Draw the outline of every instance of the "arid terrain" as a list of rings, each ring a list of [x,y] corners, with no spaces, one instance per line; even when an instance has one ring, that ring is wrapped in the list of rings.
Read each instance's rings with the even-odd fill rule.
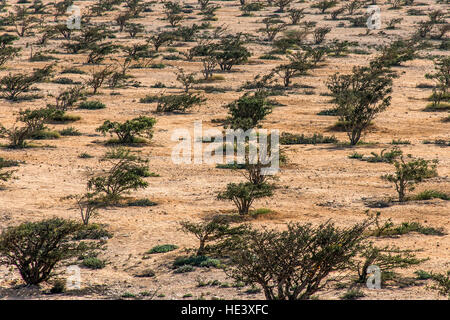
[[[202,120],[203,130],[224,127],[216,120],[227,118],[226,105],[252,89],[241,88],[256,76],[266,74],[279,65],[288,61],[285,54],[277,54],[279,60],[259,59],[273,50],[263,31],[262,19],[274,13],[289,23],[289,12],[277,12],[277,6],[267,6],[246,16],[242,16],[239,1],[210,1],[219,7],[210,28],[197,32],[213,34],[215,27],[222,26],[225,34],[245,33],[253,36],[245,45],[251,53],[247,62],[235,66],[229,71],[222,71],[217,67],[212,80],[194,85],[192,91],[200,93],[207,101],[183,113],[156,113],[156,103],[141,103],[140,99],[153,95],[183,93],[182,85],[176,80],[177,67],[181,67],[187,72],[197,72],[196,79],[202,79],[202,62],[195,58],[188,62],[182,54],[199,43],[178,41],[161,45],[152,65],[163,64],[163,68],[128,68],[131,82],[112,88],[106,83],[86,99],[101,101],[107,107],[99,110],[69,109],[66,114],[80,116],[79,121],[45,124],[53,132],[74,126],[82,135],[61,136],[57,139],[29,140],[26,148],[8,148],[6,139],[1,139],[0,158],[19,161],[12,178],[3,184],[0,193],[0,231],[9,226],[56,216],[80,221],[80,212],[74,200],[67,196],[85,193],[87,178],[108,166],[101,158],[111,148],[105,143],[110,137],[95,131],[106,120],[122,122],[139,116],[149,116],[157,120],[151,142],[129,148],[149,161],[149,170],[160,176],[145,178],[149,187],[129,193],[126,197],[155,201],[155,206],[113,206],[101,209],[91,223],[103,223],[112,235],[99,258],[107,262],[104,268],[94,270],[81,266],[81,289],[59,294],[48,294],[49,284],[26,288],[17,270],[0,265],[0,299],[147,299],[150,293],[153,299],[264,299],[264,293],[249,286],[233,287],[234,282],[220,268],[196,268],[190,273],[173,273],[173,259],[186,254],[185,250],[199,245],[194,236],[180,231],[180,220],[202,221],[214,215],[238,215],[232,202],[218,200],[217,195],[228,183],[244,181],[240,170],[219,169],[213,164],[174,164],[171,155],[176,143],[171,137],[175,129],[186,129],[193,133],[194,121]],[[344,56],[326,56],[320,67],[293,79],[289,89],[269,98],[278,103],[261,123],[262,128],[310,136],[315,133],[335,137],[342,143],[281,145],[288,161],[277,174],[276,189],[272,197],[255,200],[252,209],[269,208],[269,212],[245,220],[253,226],[283,229],[288,222],[320,224],[330,220],[342,228],[367,219],[367,213],[381,212],[380,221],[391,219],[393,223],[414,222],[437,229],[442,228],[445,235],[428,235],[415,232],[393,237],[374,237],[370,240],[379,246],[390,245],[417,251],[416,257],[429,259],[405,269],[395,269],[401,279],[374,291],[361,285],[362,299],[447,299],[432,288],[432,280],[417,280],[415,270],[443,273],[450,269],[450,201],[441,199],[397,201],[397,193],[392,183],[381,179],[382,175],[394,172],[392,163],[362,161],[348,157],[356,152],[365,156],[394,148],[393,140],[410,141],[398,146],[404,153],[429,160],[438,159],[437,176],[420,183],[408,196],[427,190],[436,190],[450,195],[450,122],[443,120],[449,112],[424,112],[435,81],[424,76],[434,72],[434,58],[450,55],[448,49],[438,47],[449,35],[444,35],[443,39],[424,38],[428,45],[418,51],[415,58],[392,68],[399,76],[393,80],[391,105],[376,117],[362,138],[363,143],[350,147],[346,132],[332,130],[338,116],[317,115],[320,111],[333,108],[326,81],[334,73],[349,74],[353,67],[366,65],[379,54],[376,48],[399,39],[411,38],[417,30],[417,22],[428,19],[426,13],[440,9],[449,23],[449,4],[444,1],[422,0],[395,9],[386,1],[376,1],[381,9],[382,29],[368,30],[366,26],[352,27],[347,10],[334,21],[328,13],[349,1],[343,1],[323,14],[311,6],[315,1],[294,1],[290,7],[305,8],[302,21],[316,22],[316,27],[331,27],[322,44],[329,44],[334,40],[356,42]],[[14,42],[14,46],[22,49],[17,56],[5,63],[0,70],[0,78],[10,73],[31,73],[33,69],[56,63],[52,79],[34,84],[32,92],[41,95],[35,99],[12,101],[0,98],[0,123],[7,128],[13,126],[19,110],[43,108],[54,101],[59,92],[71,85],[55,83],[55,79],[63,77],[82,83],[88,80],[90,72],[112,65],[117,70],[125,55],[121,50],[108,55],[98,64],[87,64],[87,53],[68,54],[61,44],[67,41],[59,34],[52,36],[45,46],[38,44],[42,30],[36,27]],[[143,43],[157,30],[172,30],[165,17],[163,4],[159,1],[145,1],[150,6],[130,21],[145,25],[145,32],[140,32],[133,38],[125,31],[119,32],[115,18],[126,9],[123,3],[99,16],[91,15],[90,24],[102,24],[114,32],[114,38],[107,40],[119,45]],[[204,23],[197,1],[180,1],[191,10],[179,24],[187,26]],[[316,295],[318,299],[338,299],[348,290],[331,284]],[[42,16],[45,24],[65,23],[68,13],[55,18],[50,5]],[[167,253],[145,254],[149,249],[161,244],[174,244],[180,248]],[[84,16],[96,1],[74,1]],[[30,56],[39,52],[54,58],[47,61],[30,61]],[[9,1],[0,16],[5,18],[18,1]],[[14,25],[3,25],[0,33],[16,34]],[[394,18],[403,18],[394,29],[387,28],[387,22]],[[60,73],[69,67],[83,70],[84,74]],[[155,272],[153,277],[136,277],[147,269]],[[370,208],[373,202],[390,202],[386,207]],[[366,7],[355,9],[353,16],[366,14]],[[424,11],[424,15],[407,14],[411,8]],[[313,34],[309,34],[303,42],[314,44]],[[65,266],[57,269],[63,279]],[[287,30],[300,27],[288,24]],[[445,143],[423,143],[438,140]],[[84,153],[92,157],[79,157]]]

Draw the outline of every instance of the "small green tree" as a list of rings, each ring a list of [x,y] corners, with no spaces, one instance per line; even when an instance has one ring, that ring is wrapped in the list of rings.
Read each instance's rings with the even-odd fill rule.
[[[318,8],[323,15],[326,11],[327,10],[336,6],[338,2],[339,1],[333,0],[322,0],[310,6],[312,7],[310,8]]]
[[[380,268],[382,279],[383,281],[383,274],[390,273],[399,268],[407,268],[413,265],[417,265],[429,259],[418,259],[414,254],[414,250],[404,250],[394,247],[387,246],[383,247],[377,247],[370,243],[364,246],[360,251],[361,261],[355,263],[355,268],[358,273],[358,282],[363,283],[367,282],[369,266],[375,265]]]
[[[431,161],[420,158],[416,159],[410,159],[407,163],[402,155],[399,160],[394,160],[393,164],[394,164],[396,170],[394,174],[389,174],[382,176],[382,179],[386,180],[395,184],[396,191],[398,192],[400,202],[405,201],[405,195],[407,190],[411,191],[414,190],[415,184],[419,183],[429,178],[433,177],[437,175],[436,167],[438,161],[436,160]]]
[[[43,81],[47,79],[52,75],[53,71],[53,65],[49,65],[42,68],[36,69],[31,73],[21,73],[13,75],[10,73],[4,76],[0,80],[0,90],[2,93],[2,97],[9,100],[17,100],[21,94],[28,91],[32,85]]]
[[[27,285],[36,285],[51,278],[53,271],[58,264],[68,261],[83,254],[90,252],[98,248],[98,244],[73,241],[74,236],[83,229],[82,225],[72,221],[59,218],[53,218],[36,222],[26,222],[14,227],[9,227],[0,234],[0,263],[9,266],[15,266],[19,271],[22,278]]]
[[[232,267],[228,272],[231,277],[247,284],[256,284],[262,287],[266,300],[301,300],[308,299],[327,284],[327,278],[330,273],[342,271],[349,269],[365,238],[364,233],[370,222],[366,221],[348,228],[337,228],[330,222],[314,227],[310,224],[288,224],[286,231],[265,230],[259,231],[253,230],[244,234],[232,256]]]
[[[216,47],[215,56],[220,67],[224,71],[229,71],[234,65],[241,64],[247,61],[251,54],[248,49],[244,47],[244,43],[245,43],[242,39],[242,35],[239,34],[235,36],[229,36],[222,38],[220,42]]]
[[[235,237],[242,234],[248,228],[244,225],[235,227],[231,227],[229,223],[222,218],[218,217],[214,217],[211,221],[199,223],[196,223],[188,221],[184,221],[180,222],[182,232],[193,234],[199,241],[199,245],[195,255],[200,256],[208,254],[223,254],[225,249],[231,244]]]
[[[113,122],[107,119],[101,126],[96,129],[97,132],[101,132],[103,134],[110,133],[110,135],[116,134],[118,138],[118,142],[124,144],[128,143],[132,143],[136,141],[136,137],[145,137],[151,139],[153,135],[153,128],[156,122],[156,119],[145,116],[141,116],[139,117],[123,122],[125,123]]]
[[[17,48],[11,45],[12,43],[18,39],[18,37],[6,33],[2,35],[0,35],[0,67],[2,66],[8,61],[18,56],[18,54],[21,50],[21,48]]]
[[[227,105],[226,108],[228,109],[229,117],[227,118],[227,122],[231,128],[236,130],[241,129],[245,131],[252,129],[258,126],[259,122],[263,120],[266,116],[272,112],[272,108],[267,102],[266,97],[264,93],[249,94],[247,93],[239,98],[239,99]]]
[[[339,118],[345,129],[350,140],[350,145],[355,145],[360,139],[362,134],[367,128],[378,114],[387,109],[391,102],[392,82],[394,75],[385,68],[373,67],[354,67],[351,75],[342,75],[336,74],[331,77],[327,83],[327,85],[333,96]]]
[[[225,191],[219,193],[217,198],[221,200],[229,200],[233,202],[236,206],[240,215],[247,215],[251,206],[256,199],[272,196],[274,187],[272,185],[263,183],[256,185],[250,182],[245,183],[229,183]]]
[[[129,151],[115,159],[108,160],[113,163],[112,164],[111,168],[89,179],[87,185],[88,192],[92,192],[97,198],[92,200],[107,203],[105,204],[116,203],[121,199],[123,194],[133,190],[144,189],[149,185],[143,178],[151,176],[151,174],[148,170],[147,162],[137,157],[131,156]]]
[[[9,147],[14,148],[22,148],[26,146],[26,140],[31,138],[35,134],[45,128],[44,124],[49,120],[55,115],[56,109],[52,108],[42,108],[40,109],[34,109],[36,110],[27,109],[19,112],[16,122],[12,127],[8,129],[0,124],[0,138],[7,138],[9,141]],[[21,122],[25,125],[17,126],[17,122]]]

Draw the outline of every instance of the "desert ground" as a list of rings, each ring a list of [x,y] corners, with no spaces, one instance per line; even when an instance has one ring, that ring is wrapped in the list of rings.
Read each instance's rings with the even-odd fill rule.
[[[110,207],[101,210],[91,222],[105,224],[114,237],[107,240],[107,249],[98,257],[107,262],[104,268],[95,271],[81,266],[81,289],[59,294],[48,294],[49,283],[39,287],[25,287],[17,270],[0,265],[0,299],[147,299],[143,292],[158,292],[152,299],[264,299],[263,292],[245,287],[233,287],[233,281],[219,268],[198,268],[188,273],[174,273],[171,266],[175,258],[185,254],[184,250],[196,247],[197,241],[192,235],[181,232],[179,222],[183,220],[202,221],[216,214],[235,214],[235,208],[231,202],[218,200],[217,195],[228,183],[244,181],[240,171],[215,168],[215,164],[173,164],[170,153],[177,143],[170,138],[175,129],[194,130],[194,121],[202,120],[203,130],[223,127],[214,120],[228,117],[225,105],[239,98],[246,90],[239,90],[245,83],[287,61],[284,54],[279,61],[258,58],[272,50],[268,43],[254,40],[246,45],[252,54],[246,63],[235,66],[228,72],[216,70],[217,79],[207,84],[224,90],[206,93],[197,84],[193,89],[208,100],[185,113],[155,113],[156,103],[141,103],[140,99],[150,95],[181,93],[183,89],[176,79],[177,66],[189,72],[198,72],[197,78],[202,78],[200,61],[168,60],[163,57],[186,51],[196,43],[176,41],[169,46],[162,45],[153,63],[163,63],[165,68],[130,68],[128,72],[139,85],[111,88],[106,85],[87,100],[100,100],[107,108],[96,110],[71,109],[66,113],[82,117],[78,121],[62,124],[48,123],[48,129],[59,130],[72,126],[81,132],[81,136],[62,136],[58,139],[29,141],[34,147],[20,149],[0,148],[0,158],[21,161],[12,179],[4,183],[0,193],[0,229],[27,221],[34,221],[55,216],[79,221],[79,210],[74,201],[67,196],[84,193],[88,176],[105,168],[105,162],[99,161],[109,147],[104,143],[110,138],[95,131],[105,120],[122,121],[142,115],[157,118],[153,137],[149,144],[130,148],[149,161],[149,169],[160,176],[147,178],[148,188],[131,192],[129,197],[154,201],[157,205],[148,207]],[[417,257],[430,259],[418,265],[396,270],[405,280],[376,290],[361,287],[365,299],[447,299],[432,288],[431,280],[417,280],[414,272],[418,270],[440,273],[450,270],[450,204],[445,199],[412,200],[382,208],[368,208],[368,202],[397,197],[393,185],[379,177],[394,170],[391,163],[371,163],[348,158],[354,151],[365,155],[392,148],[392,140],[407,140],[411,143],[399,146],[403,153],[427,159],[438,159],[438,176],[419,184],[412,194],[431,189],[450,194],[450,123],[441,121],[448,112],[423,112],[432,90],[419,84],[435,84],[424,75],[435,71],[432,57],[449,55],[448,51],[437,48],[441,40],[426,39],[433,45],[421,50],[416,58],[393,68],[400,76],[394,80],[391,105],[375,118],[362,140],[368,143],[355,146],[328,144],[282,146],[288,160],[277,175],[275,196],[254,201],[253,209],[270,208],[270,212],[248,220],[252,226],[282,229],[289,222],[320,224],[331,219],[337,226],[348,226],[366,219],[366,210],[381,212],[381,220],[391,219],[395,223],[412,222],[443,229],[446,235],[440,236],[411,233],[396,237],[371,239],[377,245],[393,245],[405,249],[418,250]],[[292,7],[305,8],[304,20],[331,27],[324,44],[336,39],[358,42],[355,48],[368,52],[362,55],[352,50],[344,57],[327,57],[321,67],[294,79],[292,87],[283,94],[271,97],[279,103],[261,124],[263,128],[308,135],[315,133],[336,137],[339,141],[348,142],[347,133],[331,130],[337,116],[318,116],[318,112],[333,107],[325,81],[336,72],[349,73],[354,66],[362,66],[378,54],[376,46],[413,35],[419,21],[428,17],[407,14],[407,10],[413,8],[428,12],[439,9],[445,11],[448,24],[449,6],[445,1],[422,0],[395,10],[385,1],[377,1],[381,9],[382,29],[369,31],[364,27],[351,27],[345,13],[337,20],[331,20],[329,12],[320,15],[311,5],[314,1],[293,1]],[[89,72],[124,59],[120,52],[108,56],[98,65],[86,64],[86,53],[68,54],[60,46],[65,40],[58,34],[43,48],[36,44],[40,32],[36,29],[13,43],[22,49],[20,54],[1,68],[0,77],[13,73],[27,73],[56,61],[54,79],[63,76],[82,82],[87,80]],[[210,1],[221,6],[216,12],[217,20],[210,22],[213,27],[227,26],[225,33],[245,32],[263,40],[261,20],[277,10],[271,5],[244,17],[237,1]],[[162,2],[152,1],[151,12],[143,12],[132,22],[144,24],[146,32],[132,38],[125,32],[119,32],[113,18],[125,10],[123,4],[103,15],[91,17],[91,23],[105,24],[115,32],[114,44],[140,43],[159,28],[172,29],[164,18]],[[34,85],[43,98],[25,101],[0,100],[0,123],[6,127],[13,126],[18,110],[46,107],[66,85],[48,81]],[[347,290],[330,285],[316,295],[318,299],[339,299]],[[202,23],[197,1],[181,1],[194,9],[181,24]],[[180,248],[167,253],[148,255],[146,251],[160,244],[175,244]],[[30,62],[31,50],[51,55],[58,60]],[[84,15],[95,1],[74,1]],[[394,30],[386,29],[386,22],[397,17],[403,19]],[[68,67],[84,70],[86,74],[59,74]],[[0,15],[5,17],[18,1],[12,0]],[[217,280],[223,285],[198,286],[199,281],[206,282]],[[146,270],[154,270],[154,277],[135,277]],[[3,26],[0,33],[14,33],[14,26]],[[52,14],[43,17],[50,24],[56,23]],[[436,140],[445,140],[447,144],[424,144]],[[82,153],[90,154],[91,158],[79,158]],[[157,83],[163,83],[166,88],[155,88]],[[278,15],[288,21],[287,12]],[[64,276],[65,266],[57,269]],[[64,23],[68,15],[57,18]],[[362,15],[365,7],[356,10]],[[312,34],[305,41],[312,41]]]

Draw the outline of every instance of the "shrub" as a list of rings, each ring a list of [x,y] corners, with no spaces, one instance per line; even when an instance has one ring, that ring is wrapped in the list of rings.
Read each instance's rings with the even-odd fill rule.
[[[76,128],[72,127],[68,127],[59,131],[59,134],[62,136],[79,136],[82,134]]]
[[[211,222],[197,223],[186,221],[180,222],[182,232],[193,234],[199,241],[199,246],[196,252],[196,256],[202,256],[208,253],[220,253],[233,239],[237,235],[241,234],[246,230],[246,226],[231,227],[227,222],[220,218],[214,218]]]
[[[53,71],[53,65],[49,65],[43,68],[34,70],[31,74],[27,73],[21,74],[17,74],[13,75],[10,73],[4,76],[0,79],[0,91],[3,92],[2,97],[9,100],[17,100],[21,94],[29,90],[32,85],[36,83],[41,82],[50,77]]]
[[[429,200],[437,198],[439,199],[446,200],[450,200],[450,195],[444,192],[443,192],[436,190],[425,190],[421,192],[413,197],[414,200]]]
[[[417,265],[429,259],[419,259],[415,257],[412,250],[402,250],[395,247],[391,247],[387,246],[382,248],[376,247],[369,243],[361,252],[360,257],[364,259],[355,264],[355,267],[358,272],[358,282],[363,283],[367,282],[369,266],[374,265],[378,266],[380,268],[383,282],[383,275],[390,274],[397,268],[407,268],[413,265]]]
[[[43,108],[39,109],[34,109],[36,110],[27,109],[19,112],[19,115],[15,121],[24,123],[24,125],[20,127],[14,125],[12,128],[8,129],[4,127],[0,124],[0,137],[9,139],[10,142],[9,147],[14,148],[22,148],[26,146],[26,140],[32,138],[36,134],[41,131],[45,129],[44,123],[52,119],[55,113],[55,109],[51,108]]]
[[[299,300],[308,299],[326,284],[325,278],[332,272],[348,269],[357,253],[364,238],[363,233],[368,225],[367,221],[345,229],[336,228],[330,221],[315,228],[309,224],[288,224],[286,231],[262,230],[263,231],[253,230],[245,234],[240,241],[238,248],[231,257],[233,265],[229,275],[236,280],[252,285],[257,284],[262,287],[266,299],[273,300]]]
[[[164,253],[172,251],[178,249],[178,246],[171,244],[165,244],[163,245],[158,245],[146,252],[147,254]]]
[[[95,130],[104,134],[110,133],[110,135],[116,134],[118,138],[118,142],[124,144],[128,143],[132,143],[136,141],[136,136],[145,137],[151,139],[153,135],[153,128],[156,122],[156,119],[144,116],[142,116],[129,120],[123,123],[115,122],[111,122],[110,120],[106,120],[103,124]]]
[[[402,155],[399,160],[394,160],[393,164],[394,164],[396,171],[394,174],[389,174],[382,176],[383,179],[388,181],[394,183],[399,196],[399,201],[401,202],[405,201],[405,195],[407,190],[414,191],[414,185],[423,181],[429,178],[437,175],[436,168],[437,160],[430,161],[419,158],[417,159],[413,159],[407,162],[406,163]]]
[[[113,234],[106,229],[106,225],[100,224],[92,223],[88,225],[86,225],[74,235],[73,239],[76,240],[101,240],[107,238],[112,238]]]
[[[105,172],[95,176],[89,179],[87,185],[88,191],[92,191],[95,196],[100,196],[100,198],[107,203],[116,203],[122,196],[122,194],[132,190],[145,189],[149,184],[142,178],[150,175],[147,165],[142,165],[144,161],[138,158],[123,157],[113,162],[112,167]]]
[[[267,102],[267,98],[262,94],[258,94],[256,93],[252,95],[248,94],[244,95],[237,100],[227,105],[226,107],[230,116],[227,119],[228,124],[229,122],[231,128],[236,130],[241,129],[244,131],[255,128],[266,116],[272,112],[272,108]]]
[[[262,184],[256,185],[250,182],[245,183],[238,183],[240,184],[232,183],[228,184],[226,190],[218,194],[217,198],[221,200],[228,200],[233,201],[237,208],[240,215],[244,215],[248,214],[249,210],[255,199],[257,199],[272,196],[273,192],[273,186],[268,184]]]
[[[34,222],[26,222],[14,227],[10,227],[3,231],[0,237],[0,262],[9,266],[15,266],[19,271],[24,281],[29,285],[36,285],[44,281],[49,280],[56,265],[78,256],[82,253],[89,252],[97,247],[92,244],[81,243],[72,241],[72,237],[84,227],[81,224],[68,220],[56,218]]]
[[[55,294],[64,293],[65,292],[67,288],[66,287],[66,281],[62,280],[63,279],[59,279],[55,281],[51,289],[50,288],[50,292],[51,294]]]
[[[179,95],[173,94],[175,95],[170,95],[162,96],[158,98],[158,103],[156,111],[159,112],[185,112],[193,107],[205,103],[206,99],[199,95],[191,93],[184,93]]]
[[[280,138],[280,144],[284,145],[305,144],[318,144],[337,143],[338,141],[336,137],[334,136],[323,136],[322,134],[318,134],[314,133],[311,137],[308,137],[303,134],[299,135],[285,132],[283,132]]]
[[[83,258],[82,265],[90,269],[101,269],[105,267],[106,263],[103,261],[95,257],[88,257],[84,259]]]
[[[436,284],[434,288],[438,290],[439,290],[440,294],[450,297],[450,271],[447,271],[447,274],[440,274],[432,273],[432,278],[431,278]]]
[[[94,110],[106,108],[105,104],[99,101],[85,101],[81,103],[80,102],[79,108],[81,109]]]
[[[354,67],[352,75],[342,75],[336,74],[331,77],[327,84],[328,88],[332,92],[339,116],[339,120],[343,123],[347,132],[351,145],[355,145],[360,140],[362,132],[368,127],[377,114],[385,110],[390,104],[391,98],[389,95],[392,90],[392,80],[393,74],[383,68],[373,67]]]

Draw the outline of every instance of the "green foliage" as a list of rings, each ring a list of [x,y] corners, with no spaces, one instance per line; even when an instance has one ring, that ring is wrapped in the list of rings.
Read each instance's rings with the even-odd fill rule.
[[[187,257],[182,257],[178,258],[174,261],[173,265],[176,269],[175,272],[181,268],[188,267],[192,267],[187,270],[192,271],[194,266],[197,267],[208,267],[206,268],[213,267],[218,268],[221,266],[219,260],[210,258],[211,257],[203,256],[189,256]]]
[[[414,200],[428,200],[435,199],[450,200],[450,194],[436,190],[425,190],[421,192],[413,197]]]
[[[163,245],[158,245],[146,252],[147,254],[164,253],[172,251],[178,249],[178,246],[171,244],[165,244]]]
[[[113,234],[107,230],[105,225],[93,223],[86,225],[74,235],[73,239],[76,240],[99,240],[103,239],[108,238],[108,239],[113,237]]]
[[[79,109],[95,110],[102,109],[106,108],[105,104],[99,101],[85,101],[81,103],[80,102]]]
[[[88,257],[84,259],[83,258],[82,265],[90,269],[101,269],[105,267],[106,263],[103,261],[95,257]]]
[[[364,238],[363,233],[368,225],[367,221],[349,228],[341,229],[336,227],[330,222],[314,227],[310,224],[287,224],[287,231],[266,230],[253,230],[245,234],[239,243],[238,248],[231,257],[233,266],[229,275],[236,280],[249,284],[257,284],[262,287],[266,299],[273,300],[299,300],[308,299],[318,291],[323,288],[326,283],[326,277],[332,272],[345,270],[349,268],[353,259],[358,252]]]
[[[240,215],[247,215],[251,206],[256,199],[273,196],[273,185],[264,183],[257,185],[250,182],[246,183],[229,183],[225,191],[219,193],[217,198],[221,200],[228,200],[233,202],[236,206]]]
[[[450,298],[450,271],[447,271],[447,274],[441,274],[433,273],[432,276],[432,280],[436,283],[435,288],[435,289],[439,290],[440,294],[441,294]]]
[[[53,108],[41,108],[33,110],[29,109],[26,109],[19,112],[19,116],[16,118],[16,122],[21,122],[25,125],[19,127],[15,124],[9,129],[5,128],[0,123],[0,138],[7,138],[10,142],[9,147],[14,148],[22,148],[26,146],[26,140],[33,138],[33,136],[47,128],[43,125],[55,116],[54,115],[57,111]]]
[[[347,133],[350,140],[351,145],[355,145],[360,140],[362,132],[368,127],[377,114],[385,110],[390,104],[391,98],[389,95],[392,91],[392,79],[394,75],[384,68],[372,67],[354,67],[351,75],[342,75],[336,74],[331,77],[327,83],[329,89],[333,95],[340,121],[344,124]]]
[[[78,136],[82,135],[76,128],[72,127],[68,127],[59,131],[59,134],[62,136]]]
[[[232,129],[241,129],[244,131],[257,127],[260,121],[264,120],[265,117],[272,112],[272,108],[267,102],[265,95],[256,93],[254,95],[246,94],[242,96],[237,100],[227,105],[226,107],[230,116],[226,119]]]
[[[416,159],[412,159],[406,163],[402,155],[399,160],[394,160],[393,164],[394,164],[396,170],[394,174],[389,174],[382,176],[382,179],[386,180],[395,184],[396,191],[398,192],[400,202],[405,201],[405,195],[407,190],[411,191],[414,190],[415,184],[419,183],[429,178],[433,177],[437,175],[436,168],[438,160],[431,161],[420,158]]]
[[[158,98],[158,103],[156,111],[159,112],[185,112],[192,108],[192,107],[197,106],[203,104],[206,100],[205,98],[197,94],[191,93],[184,93],[182,94],[178,94],[168,95],[162,96]]]
[[[126,203],[128,205],[126,206],[143,207],[148,207],[157,205],[157,203],[145,198],[143,199],[131,200]],[[157,175],[153,175],[151,176],[155,176]]]
[[[374,246],[371,243],[366,245],[360,254],[362,260],[354,264],[354,268],[358,271],[358,282],[363,283],[367,282],[368,274],[367,270],[369,266],[374,265],[378,266],[382,273],[382,281],[383,279],[383,274],[391,274],[395,269],[402,268],[407,268],[413,265],[417,265],[429,259],[417,259],[413,250],[404,250],[394,247],[386,246],[381,248]]]
[[[98,247],[94,244],[72,241],[72,237],[84,227],[81,224],[68,220],[57,218],[53,218],[36,222],[26,222],[16,226],[5,229],[0,236],[0,262],[9,266],[15,266],[19,271],[24,281],[29,285],[35,285],[45,281],[49,280],[55,267],[60,263],[67,261],[83,253],[89,252]]]
[[[135,136],[145,137],[151,139],[153,135],[153,128],[156,122],[156,119],[144,116],[142,116],[129,120],[123,123],[115,122],[111,122],[110,120],[106,120],[103,124],[95,130],[104,134],[110,133],[110,135],[116,134],[119,140],[119,143],[125,144],[135,142]]]
[[[414,272],[419,280],[427,280],[433,277],[432,276],[430,273],[429,273],[423,270],[418,270]]]
[[[147,187],[148,183],[142,178],[150,176],[147,165],[142,164],[146,162],[138,158],[125,156],[117,160],[110,160],[113,166],[104,172],[89,179],[87,185],[88,191],[92,191],[94,196],[98,196],[107,203],[117,203],[124,193],[134,190],[143,189]]]
[[[236,227],[232,227],[225,220],[220,218],[215,218],[208,222],[196,223],[185,221],[180,222],[182,231],[186,233],[193,234],[199,241],[199,246],[196,252],[196,256],[202,256],[207,253],[212,254],[222,254],[224,249],[230,246],[235,237],[243,233],[248,228],[244,225]]]
[[[4,76],[0,79],[0,90],[2,93],[2,97],[9,100],[17,100],[20,96],[20,95],[29,90],[31,86],[37,83],[45,80],[50,77],[53,71],[53,65],[49,65],[40,69],[36,69],[31,73],[20,73],[13,75],[10,73]]]
[[[324,136],[321,134],[314,133],[312,136],[308,137],[303,134],[299,135],[285,132],[283,132],[280,138],[280,144],[284,145],[305,144],[320,144],[337,143],[338,141],[336,137],[334,136]]]

